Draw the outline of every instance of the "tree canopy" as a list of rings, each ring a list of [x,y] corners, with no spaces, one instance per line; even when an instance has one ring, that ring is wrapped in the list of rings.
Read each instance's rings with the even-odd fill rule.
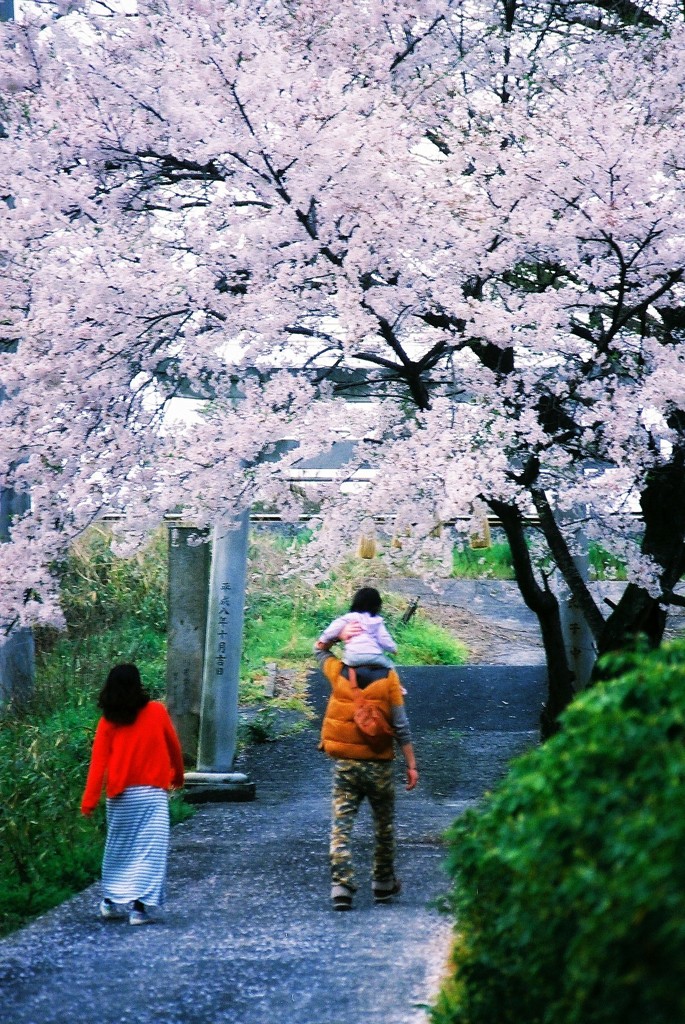
[[[2,287],[2,484],[31,494],[31,505],[1,549],[5,622],[54,618],[56,605],[50,568],[72,538],[103,511],[123,513],[132,531],[144,532],[167,510],[179,507],[199,522],[221,521],[255,500],[278,505],[286,516],[300,509],[292,470],[342,437],[360,438],[347,477],[362,463],[377,473],[365,494],[338,484],[323,491],[319,550],[339,550],[364,515],[391,514],[407,545],[439,546],[437,526],[455,517],[494,510],[508,531],[521,590],[540,616],[549,655],[557,639],[556,598],[523,544],[526,514],[536,512],[547,553],[579,600],[600,651],[640,628],[659,640],[666,603],[682,571],[685,512],[683,354],[685,33],[679,4],[442,0],[226,2],[142,0],[122,5],[59,2],[27,5],[19,21],[2,27],[0,176]],[[625,600],[610,615],[597,606],[573,564],[575,527],[581,519],[587,533],[629,562]],[[203,416],[189,424],[167,415],[177,396],[190,393],[211,399]],[[375,405],[346,402],[346,371],[361,370]],[[300,443],[277,457],[277,444],[285,437]]]

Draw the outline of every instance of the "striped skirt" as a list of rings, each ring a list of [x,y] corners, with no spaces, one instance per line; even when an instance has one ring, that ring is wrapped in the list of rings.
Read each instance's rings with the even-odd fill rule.
[[[107,835],[102,868],[102,882],[103,896],[117,904],[126,904],[137,899],[147,906],[162,906],[164,902],[170,827],[167,791],[159,788],[146,786],[128,787],[121,795],[106,800]]]

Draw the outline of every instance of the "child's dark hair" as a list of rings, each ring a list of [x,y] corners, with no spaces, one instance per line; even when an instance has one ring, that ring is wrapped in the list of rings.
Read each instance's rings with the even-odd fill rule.
[[[139,711],[149,703],[149,696],[143,688],[139,671],[136,665],[130,664],[119,664],[112,668],[100,694],[97,703],[107,721],[120,725],[132,724],[135,720]]]
[[[350,608],[350,612],[365,612],[374,615],[379,614],[382,606],[382,600],[380,594],[375,588],[367,587],[363,587],[356,592],[352,600]]]

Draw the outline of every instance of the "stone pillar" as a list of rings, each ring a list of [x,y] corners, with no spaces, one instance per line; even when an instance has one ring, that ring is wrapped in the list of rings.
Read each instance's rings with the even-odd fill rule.
[[[197,798],[246,800],[254,798],[254,786],[244,774],[231,772],[236,750],[238,722],[238,700],[249,532],[249,510],[245,510],[239,517],[234,527],[215,527],[212,532],[212,548],[204,660],[197,772],[186,773],[186,785],[195,790]]]
[[[0,636],[0,709],[10,702],[21,704],[32,694],[35,682],[35,651],[32,631],[27,628],[12,629],[8,636]],[[11,516],[25,511],[28,506],[28,500],[8,490],[1,490],[0,495],[0,542],[8,541]],[[14,19],[14,0],[0,0],[0,22],[8,22]],[[9,206],[14,207],[14,200],[10,197],[3,197]],[[0,402],[2,399],[2,391],[0,387]]]
[[[33,634],[30,628],[22,627],[13,629],[6,637],[0,630],[0,708],[10,703],[20,705],[28,699],[33,691],[35,680],[35,652]],[[27,497],[4,488],[0,493],[0,543],[8,542],[12,518],[26,511],[28,504]]]
[[[200,721],[201,700],[211,551],[206,531],[186,526],[172,526],[169,530],[168,564],[169,578],[168,601],[167,705],[181,742],[185,763],[194,767],[197,761]]]
[[[11,631],[9,636],[0,641],[0,709],[9,704],[21,707],[33,693],[35,677],[35,660],[33,636],[31,629],[24,628]]]

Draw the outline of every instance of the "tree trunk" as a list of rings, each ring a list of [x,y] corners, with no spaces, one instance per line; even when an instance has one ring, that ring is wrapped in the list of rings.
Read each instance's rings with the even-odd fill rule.
[[[558,717],[573,698],[573,674],[569,664],[565,648],[558,600],[544,579],[544,587],[537,581],[530,558],[521,513],[516,507],[497,501],[489,501],[488,505],[498,517],[505,531],[511,550],[513,564],[517,582],[525,603],[536,615],[539,622],[548,671],[548,698],[541,714],[541,737],[546,739],[558,730]]]
[[[642,548],[643,553],[651,557],[663,570],[660,576],[661,594],[655,597],[636,584],[629,584],[598,638],[598,655],[633,644],[638,635],[644,635],[652,648],[658,646],[662,640],[667,618],[663,595],[667,598],[683,572],[685,532],[685,452],[677,448],[670,462],[652,471],[641,495],[641,504],[645,527]]]

